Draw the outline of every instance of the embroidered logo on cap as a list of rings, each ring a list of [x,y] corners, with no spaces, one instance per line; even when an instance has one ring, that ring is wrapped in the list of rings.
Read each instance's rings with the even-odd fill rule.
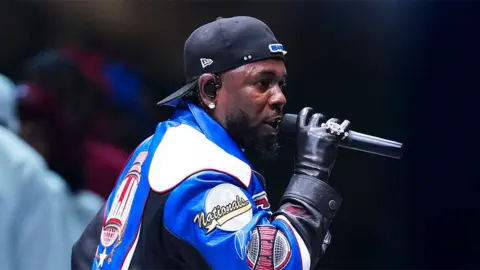
[[[276,44],[272,44],[268,45],[269,49],[272,53],[276,53],[280,52],[284,55],[288,54],[287,53],[287,51],[285,51],[283,45],[278,43]]]
[[[202,68],[204,68],[212,64],[213,62],[213,60],[211,59],[204,58],[200,58],[200,63],[201,61]]]

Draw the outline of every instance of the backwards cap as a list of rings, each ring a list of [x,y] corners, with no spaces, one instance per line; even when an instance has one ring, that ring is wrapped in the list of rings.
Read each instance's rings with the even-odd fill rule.
[[[198,79],[202,74],[209,73],[217,73],[227,71],[249,63],[271,58],[278,58],[283,59],[287,52],[284,49],[283,45],[278,42],[270,28],[263,22],[253,17],[241,16],[226,18],[218,18],[214,21],[201,26],[194,31],[185,42],[184,49],[184,70],[187,84],[172,94],[157,103],[157,105],[161,105],[176,106],[183,97],[196,88]]]

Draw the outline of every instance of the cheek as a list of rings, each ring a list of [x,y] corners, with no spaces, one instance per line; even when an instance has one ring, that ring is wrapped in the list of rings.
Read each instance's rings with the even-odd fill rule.
[[[238,99],[242,99],[245,109],[245,111],[249,110],[248,111],[251,116],[255,118],[259,117],[262,113],[265,108],[266,107],[268,98],[266,93],[261,93],[256,89],[253,87],[249,87],[251,88],[247,88],[244,92],[245,94],[241,96],[243,97],[238,97]]]
[[[260,93],[253,87],[245,87],[231,91],[225,91],[225,94],[221,97],[222,101],[225,106],[223,109],[227,115],[236,115],[241,113],[248,117],[250,122],[255,125],[258,121],[259,123],[262,116],[266,106],[268,98],[267,99],[265,93]]]
[[[240,109],[247,109],[248,101],[239,91],[231,91],[227,92],[227,91],[221,96],[219,96],[219,102],[221,102],[224,108],[221,109],[228,113],[226,114],[233,114],[237,113]]]

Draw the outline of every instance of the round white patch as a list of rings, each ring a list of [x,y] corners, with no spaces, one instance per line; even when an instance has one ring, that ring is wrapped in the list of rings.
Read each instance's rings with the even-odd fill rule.
[[[216,221],[216,228],[227,231],[237,231],[241,229],[251,221],[253,216],[252,205],[242,190],[237,186],[230,184],[220,184],[211,190],[207,195],[205,202],[205,213],[216,213],[214,214]]]

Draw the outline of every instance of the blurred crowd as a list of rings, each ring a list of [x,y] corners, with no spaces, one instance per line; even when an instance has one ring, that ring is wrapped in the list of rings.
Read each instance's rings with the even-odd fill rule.
[[[0,201],[2,217],[0,221],[1,270],[25,270],[38,269],[61,270],[70,269],[70,254],[72,246],[108,197],[122,168],[130,153],[138,143],[151,133],[152,125],[146,109],[142,80],[124,63],[106,58],[100,53],[81,45],[72,45],[61,48],[42,51],[24,63],[21,79],[14,82],[4,75],[0,75]]]

